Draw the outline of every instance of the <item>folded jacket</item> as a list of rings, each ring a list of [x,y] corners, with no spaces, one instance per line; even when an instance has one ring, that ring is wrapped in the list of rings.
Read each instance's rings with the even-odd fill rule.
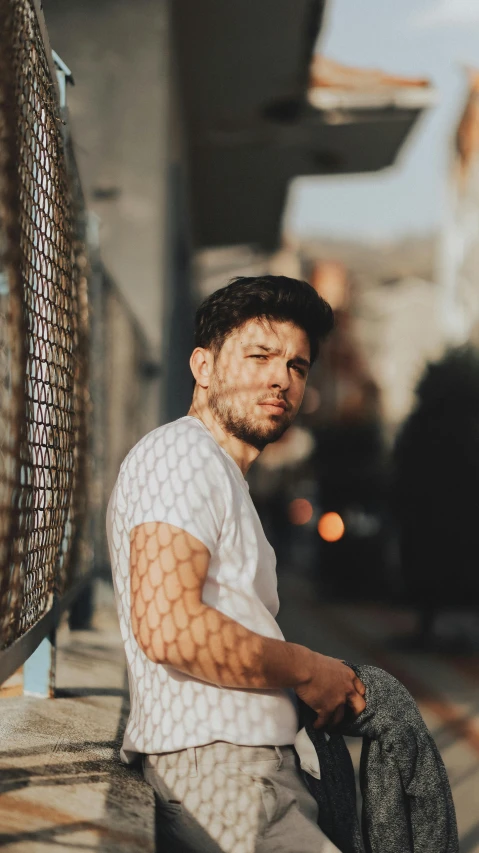
[[[320,779],[305,773],[308,785],[319,806],[318,824],[342,853],[459,853],[459,847],[455,811],[447,773],[436,745],[424,722],[413,698],[400,682],[384,670],[371,666],[348,663],[365,685],[366,709],[356,718],[347,712],[342,723],[330,734],[313,728],[315,713],[301,702],[301,721],[317,752],[320,768]],[[343,736],[363,737],[360,765],[360,786],[363,800],[361,824],[362,837],[357,816],[354,770]]]

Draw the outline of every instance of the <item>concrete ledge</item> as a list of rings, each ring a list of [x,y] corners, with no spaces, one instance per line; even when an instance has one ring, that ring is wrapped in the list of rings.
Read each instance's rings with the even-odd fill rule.
[[[119,759],[119,750],[128,711],[128,693],[124,657],[111,586],[98,581],[95,592],[94,630],[70,632],[66,623],[62,623],[58,637],[57,681],[58,695],[54,700],[17,696],[0,699],[0,848],[14,853],[46,853],[52,849],[74,851],[94,850],[127,853],[154,851],[154,798],[151,790],[143,780],[139,771],[123,766]]]

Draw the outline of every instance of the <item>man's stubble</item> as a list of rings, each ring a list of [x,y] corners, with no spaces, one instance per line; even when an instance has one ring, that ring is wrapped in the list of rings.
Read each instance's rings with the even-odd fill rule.
[[[293,416],[287,412],[273,420],[274,415],[269,422],[261,423],[251,415],[240,411],[238,406],[235,402],[238,390],[219,377],[216,371],[208,391],[208,403],[209,407],[226,432],[232,435],[247,444],[261,451],[269,444],[278,441],[291,424]],[[268,399],[277,395],[267,393],[262,399]],[[260,403],[261,399],[255,402]]]

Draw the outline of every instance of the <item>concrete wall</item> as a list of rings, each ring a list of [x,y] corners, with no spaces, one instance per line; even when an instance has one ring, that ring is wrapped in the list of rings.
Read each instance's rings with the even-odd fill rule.
[[[166,196],[168,157],[168,133],[169,52],[166,2],[158,0],[44,0],[43,6],[51,45],[73,72],[76,85],[68,90],[68,103],[81,176],[88,204],[101,218],[100,237],[103,260],[145,331],[155,356],[160,352],[162,333],[162,314],[166,257]],[[117,197],[95,199],[97,189],[107,194],[110,189],[119,191]]]
[[[157,409],[157,422],[164,422],[185,414],[191,397],[191,377],[188,364],[192,341],[191,253],[181,111],[175,87],[175,58],[172,54],[167,0],[44,0],[44,11],[51,44],[74,73],[75,86],[68,89],[68,103],[78,162],[88,207],[100,216],[100,239],[102,259],[146,335],[151,348],[151,357],[162,364],[162,379]]]

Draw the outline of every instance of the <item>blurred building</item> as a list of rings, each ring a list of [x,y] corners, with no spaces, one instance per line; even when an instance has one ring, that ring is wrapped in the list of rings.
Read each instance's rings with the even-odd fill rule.
[[[462,344],[469,340],[479,346],[479,72],[469,68],[467,72],[468,84],[465,107],[456,131],[452,165],[449,180],[449,190],[446,220],[443,238],[439,272],[443,288],[442,323],[449,344]]]
[[[369,367],[381,391],[381,408],[387,433],[392,438],[396,430],[413,407],[415,387],[427,363],[439,357],[443,350],[444,340],[440,323],[440,295],[437,283],[414,276],[408,276],[379,286],[373,282],[367,282],[357,294],[357,312],[354,325],[357,337],[366,356]]]
[[[159,420],[168,420],[184,413],[190,393],[188,362],[194,306],[202,293],[227,281],[229,276],[266,268],[296,274],[300,267],[294,251],[282,246],[282,215],[290,181],[298,175],[339,174],[377,170],[391,165],[421,112],[434,101],[429,82],[346,67],[314,54],[323,19],[325,0],[244,0],[226,3],[222,0],[159,0],[81,0],[45,0],[44,9],[52,46],[72,70],[76,85],[68,94],[78,160],[89,206],[99,215],[103,261],[145,333],[152,362],[161,362],[163,370]],[[199,269],[201,286],[197,289],[195,271]]]
[[[414,401],[414,389],[426,363],[440,356],[444,345],[444,336],[441,324],[441,289],[434,279],[438,238],[431,236],[402,238],[397,243],[363,244],[345,241],[308,240],[301,248],[304,269],[317,289],[336,308],[336,328],[325,350],[325,363],[319,368],[322,402],[320,418],[341,420],[381,418],[387,438],[392,439],[398,426],[409,412]]]
[[[391,165],[421,110],[432,102],[432,91],[427,81],[393,77],[342,66],[313,55],[322,22],[325,0],[244,0],[225,4],[222,0],[177,0],[172,4],[173,30],[184,115],[194,244],[200,248],[248,243],[272,251],[281,240],[281,220],[289,181],[298,175],[341,174],[376,170]]]

